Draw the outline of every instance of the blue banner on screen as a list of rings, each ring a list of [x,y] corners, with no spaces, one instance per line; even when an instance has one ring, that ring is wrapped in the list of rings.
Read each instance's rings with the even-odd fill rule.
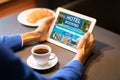
[[[63,24],[68,25],[75,28],[80,28],[81,27],[84,20],[80,18],[67,14],[66,13],[64,20],[63,19]]]

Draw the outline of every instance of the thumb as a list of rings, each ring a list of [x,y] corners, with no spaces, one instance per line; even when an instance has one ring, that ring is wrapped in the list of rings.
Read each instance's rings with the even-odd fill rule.
[[[48,16],[50,17],[46,17],[42,19],[37,21],[36,24],[38,24],[38,26],[42,24],[44,24],[50,26],[53,21],[55,17],[53,16]]]
[[[87,42],[88,37],[89,39],[90,33],[88,31],[79,41],[78,46],[77,44],[77,48],[81,48],[84,47]]]
[[[51,24],[53,21],[55,17],[54,16],[51,16],[44,18],[42,21],[46,23],[47,25],[51,25]]]

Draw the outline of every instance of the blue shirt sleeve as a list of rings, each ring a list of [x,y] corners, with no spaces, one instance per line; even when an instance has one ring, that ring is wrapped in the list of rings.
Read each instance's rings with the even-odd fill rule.
[[[28,66],[23,62],[21,60],[16,54],[12,54],[15,53],[3,45],[1,43],[0,46],[0,72],[1,76],[0,74],[0,79],[7,80],[50,80],[36,72]]]
[[[18,34],[14,34],[16,35],[3,36],[0,37],[0,43],[3,44],[11,49],[15,51],[16,50],[20,49],[22,46],[22,40],[20,35]]]
[[[8,79],[13,80],[79,80],[82,74],[83,70],[83,65],[80,61],[76,60],[72,60],[67,64],[59,70],[56,73],[49,77],[45,77],[41,75],[33,70],[23,62],[20,59],[17,55],[13,54],[14,52],[10,50],[15,50],[13,51],[20,49],[22,46],[22,40],[20,35],[18,34],[14,35],[6,36],[1,36],[0,39],[0,65],[1,63],[0,68],[0,75],[1,73],[4,80],[10,80]],[[10,57],[5,57],[8,56]],[[11,49],[8,49],[9,48]],[[8,72],[5,72],[6,71]]]
[[[67,64],[55,73],[52,76],[48,77],[43,76],[32,69],[25,63],[21,61],[21,60],[16,54],[12,54],[15,53],[3,45],[1,43],[0,45],[0,69],[1,79],[8,80],[80,80],[80,78],[82,74],[83,70],[83,66],[81,62],[77,60],[72,60]]]
[[[83,65],[80,61],[76,60],[71,60],[73,61],[70,61],[67,65],[63,67],[59,70],[53,75],[50,77],[54,80],[80,80],[80,78],[83,72],[83,67],[84,69]]]

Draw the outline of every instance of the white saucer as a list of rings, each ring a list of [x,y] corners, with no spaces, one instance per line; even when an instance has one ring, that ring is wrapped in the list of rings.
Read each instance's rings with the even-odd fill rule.
[[[53,60],[49,60],[48,64],[44,65],[45,66],[41,66],[37,64],[36,64],[35,60],[34,60],[32,55],[30,55],[27,60],[27,62],[28,66],[29,66],[34,69],[41,70],[45,70],[51,68],[57,64],[58,60],[57,55]]]
[[[32,11],[42,9],[46,9],[53,13],[54,16],[55,12],[53,10],[45,8],[31,8],[33,9],[28,9],[23,11],[19,14],[17,18],[18,22],[24,25],[33,27],[37,27],[38,25],[37,23],[31,24],[33,23],[29,23],[27,20],[27,17]]]

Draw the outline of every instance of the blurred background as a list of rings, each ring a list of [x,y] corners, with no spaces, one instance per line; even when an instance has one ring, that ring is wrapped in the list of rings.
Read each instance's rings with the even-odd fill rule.
[[[0,0],[0,18],[2,18],[9,15],[16,13],[18,13],[22,11],[30,8],[43,7],[55,10],[56,8],[60,6],[71,10],[82,14],[86,14],[85,15],[93,17],[97,19],[97,24],[95,24],[101,27],[116,33],[120,35],[120,0]]]

